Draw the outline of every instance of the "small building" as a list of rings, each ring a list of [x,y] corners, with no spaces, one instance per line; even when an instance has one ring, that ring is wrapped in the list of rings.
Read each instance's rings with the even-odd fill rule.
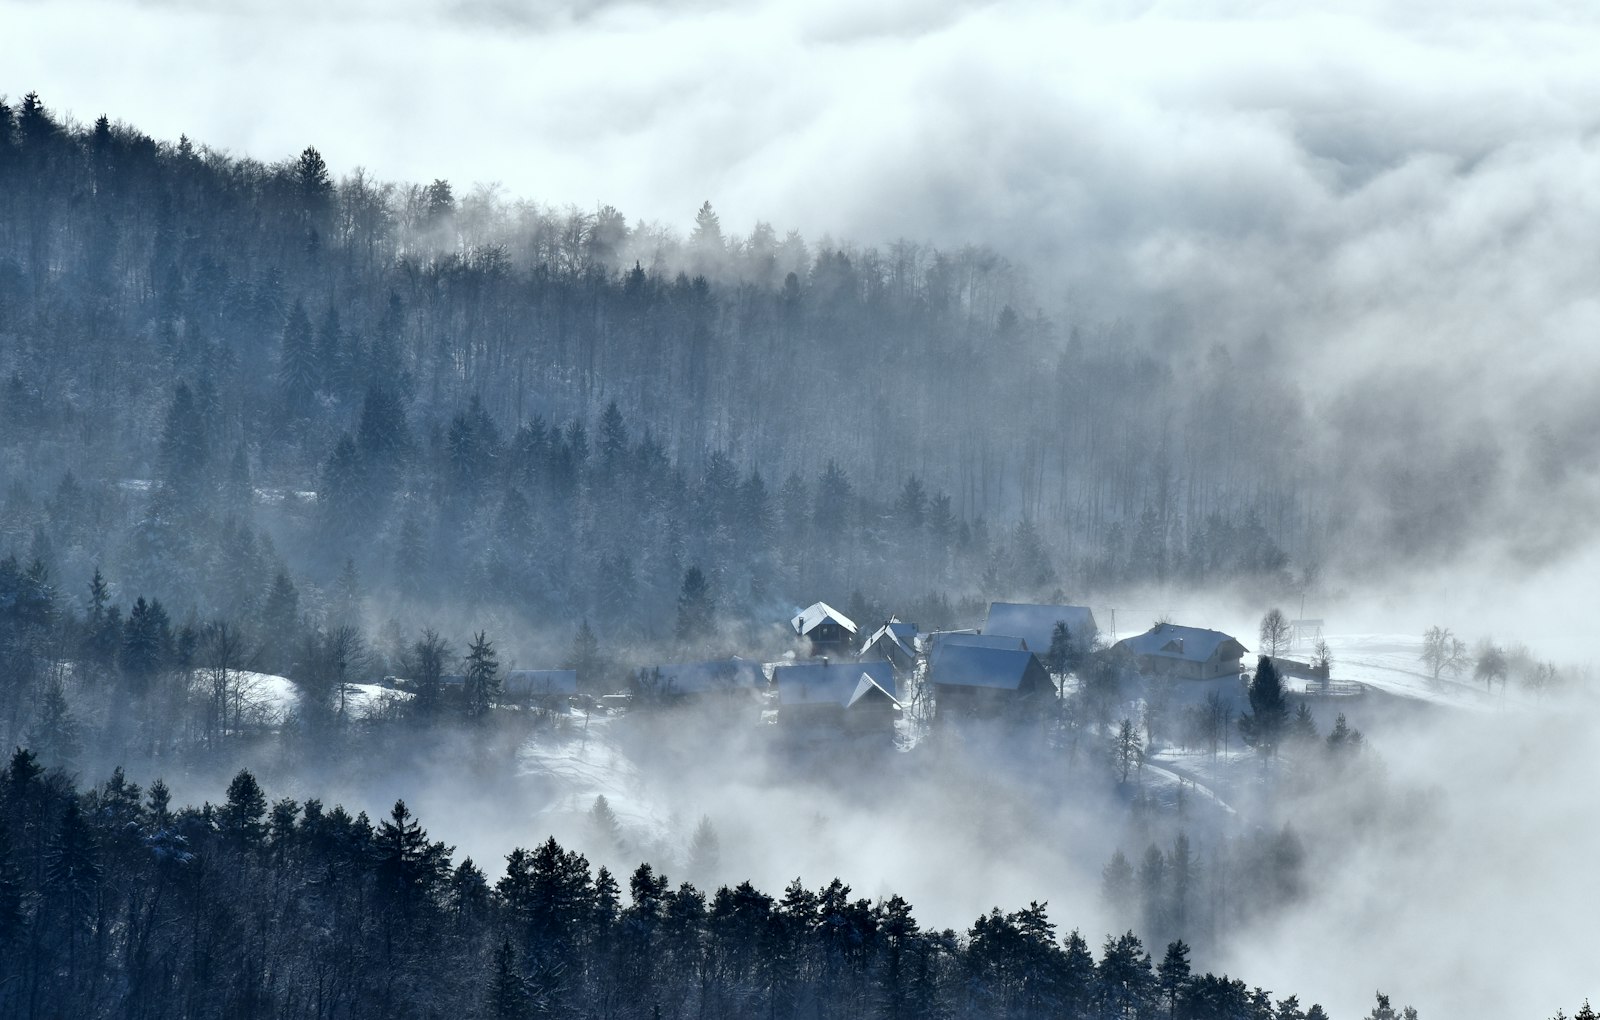
[[[928,678],[934,689],[936,720],[941,722],[960,718],[1027,718],[1036,715],[1055,691],[1051,678],[1036,655],[1025,649],[949,643],[939,643],[930,656]]]
[[[888,661],[898,670],[908,671],[914,668],[916,660],[915,646],[917,631],[916,626],[893,618],[867,638],[859,652],[862,660],[877,659]]]
[[[792,731],[835,732],[848,736],[870,736],[892,739],[894,721],[902,708],[895,696],[895,680],[893,668],[887,660],[861,662],[805,662],[781,665],[774,670],[774,682],[777,692],[779,726]]]
[[[1118,642],[1113,648],[1131,656],[1141,673],[1147,676],[1202,680],[1239,676],[1246,649],[1237,639],[1218,631],[1161,623],[1142,634]]]
[[[1007,635],[1024,638],[1028,648],[1040,656],[1049,655],[1056,624],[1065,623],[1070,639],[1085,651],[1092,647],[1098,631],[1092,610],[1081,606],[992,602],[989,607],[982,631],[985,635]]]
[[[811,655],[845,656],[851,652],[858,632],[857,625],[847,617],[826,603],[817,602],[794,616],[790,623],[796,635],[808,642]]]
[[[535,705],[549,709],[559,708],[577,694],[577,675],[574,669],[555,669],[551,670],[509,670],[501,676],[501,690],[506,699],[518,703]]]
[[[765,690],[766,679],[759,663],[737,656],[724,659],[660,665],[640,670],[635,683],[638,700],[642,702],[673,703],[691,700],[757,701]]]

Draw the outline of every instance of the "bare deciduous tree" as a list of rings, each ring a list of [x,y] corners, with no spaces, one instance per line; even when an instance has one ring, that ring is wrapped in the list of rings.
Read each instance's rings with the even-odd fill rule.
[[[1265,614],[1261,620],[1259,633],[1261,653],[1270,656],[1276,656],[1289,646],[1291,630],[1289,622],[1281,609],[1274,607]]]

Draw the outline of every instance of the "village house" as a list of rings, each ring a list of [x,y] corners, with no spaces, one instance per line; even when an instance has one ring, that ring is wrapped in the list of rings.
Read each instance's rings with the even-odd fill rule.
[[[1024,648],[988,647],[944,641],[930,655],[928,678],[934,689],[935,720],[940,723],[967,718],[998,718],[1023,719],[1036,716],[1055,691],[1051,678],[1036,655]]]
[[[1199,680],[1239,676],[1242,667],[1241,658],[1247,651],[1238,640],[1221,632],[1160,622],[1143,634],[1120,641],[1112,649],[1131,656],[1140,672],[1146,676]]]
[[[861,662],[805,662],[781,665],[775,669],[774,680],[777,696],[779,726],[791,733],[814,737],[838,734],[846,737],[892,740],[894,722],[902,708],[895,696],[895,680],[893,668],[887,660]]]
[[[1070,638],[1080,650],[1086,651],[1092,647],[1098,631],[1092,610],[1081,606],[991,602],[981,633],[988,635],[1006,635],[1023,638],[1028,648],[1041,657],[1049,655],[1056,624],[1065,623]]]
[[[814,656],[844,656],[851,653],[858,631],[857,625],[847,617],[826,603],[817,602],[794,616],[790,621],[795,634],[807,642],[810,654]]]
[[[915,644],[917,633],[917,626],[892,618],[863,642],[859,657],[864,660],[877,659],[888,661],[898,670],[909,671],[914,668],[916,660]]]

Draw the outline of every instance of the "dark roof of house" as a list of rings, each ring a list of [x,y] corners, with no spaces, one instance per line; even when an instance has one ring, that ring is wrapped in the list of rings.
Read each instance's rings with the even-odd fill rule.
[[[1065,622],[1072,639],[1086,642],[1097,630],[1092,612],[1089,608],[1078,606],[994,602],[990,604],[982,632],[986,635],[1009,635],[1025,638],[1030,649],[1043,655],[1049,650],[1055,626],[1059,622]]]
[[[1043,668],[1034,654],[1024,649],[983,647],[983,646],[943,643],[935,648],[930,658],[929,679],[934,685],[977,687],[1016,690],[1020,688],[1030,669],[1037,665],[1042,674]]]
[[[892,667],[885,661],[872,662],[807,662],[781,665],[776,668],[774,678],[780,706],[818,705],[829,704],[850,708],[876,689],[895,702],[895,681]]]
[[[840,625],[850,634],[856,634],[858,629],[855,623],[834,608],[823,602],[817,602],[794,616],[791,621],[791,625],[798,635],[805,636],[822,623],[830,620]]]
[[[569,696],[577,693],[577,677],[575,669],[546,669],[542,670],[510,670],[502,675],[502,689],[506,694],[514,696]]]
[[[660,665],[654,668],[660,672],[661,693],[691,695],[727,690],[759,691],[765,684],[765,677],[758,662],[737,656],[726,659]]]
[[[1124,649],[1137,656],[1150,656],[1197,662],[1207,661],[1229,642],[1233,646],[1225,649],[1230,654],[1244,655],[1244,646],[1232,636],[1217,631],[1162,623],[1155,626],[1143,634],[1119,641],[1114,647]]]

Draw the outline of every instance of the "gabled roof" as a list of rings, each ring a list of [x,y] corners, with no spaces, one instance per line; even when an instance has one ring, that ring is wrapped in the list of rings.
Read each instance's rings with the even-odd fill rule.
[[[1097,629],[1091,609],[1080,606],[1033,604],[1021,604],[993,602],[989,608],[982,632],[986,635],[1010,635],[1024,638],[1029,648],[1041,655],[1049,651],[1055,625],[1064,621],[1073,640],[1086,642],[1096,633]]]
[[[1145,633],[1118,642],[1116,646],[1138,656],[1152,656],[1197,662],[1207,661],[1225,644],[1231,642],[1233,647],[1226,649],[1231,654],[1244,655],[1244,646],[1231,636],[1218,631],[1161,623]]]
[[[765,677],[758,663],[738,656],[725,659],[661,665],[653,668],[659,671],[661,694],[690,695],[731,690],[758,691],[765,685]]]
[[[502,690],[510,696],[569,696],[577,693],[577,677],[575,669],[548,669],[544,670],[511,670],[502,675]]]
[[[914,648],[916,629],[914,625],[903,623],[897,620],[891,620],[870,635],[861,647],[863,651],[873,648],[879,641],[886,641],[889,645],[911,659],[915,658]]]
[[[840,625],[850,634],[856,634],[858,629],[855,623],[832,607],[822,602],[817,602],[793,617],[790,623],[798,635],[805,636],[822,623],[830,620]]]
[[[1036,666],[1042,674],[1043,668],[1033,653],[1024,649],[982,647],[982,646],[941,643],[934,650],[930,659],[929,678],[934,685],[979,687],[1016,690],[1020,688],[1030,669]]]
[[[781,665],[776,668],[774,678],[780,706],[818,705],[829,704],[849,708],[877,689],[896,703],[894,674],[889,662],[873,662],[807,662]]]

